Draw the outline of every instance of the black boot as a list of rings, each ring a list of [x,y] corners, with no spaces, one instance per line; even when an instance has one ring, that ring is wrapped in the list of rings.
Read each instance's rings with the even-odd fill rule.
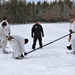
[[[15,57],[15,59],[21,59],[19,60],[23,59],[20,55],[19,57]]]
[[[32,49],[35,49],[35,47],[32,47]]]
[[[23,54],[21,54],[21,57],[24,58]]]
[[[72,46],[71,43],[69,47],[68,45],[67,48],[68,50],[72,50]]]
[[[42,48],[42,46],[39,47]]]

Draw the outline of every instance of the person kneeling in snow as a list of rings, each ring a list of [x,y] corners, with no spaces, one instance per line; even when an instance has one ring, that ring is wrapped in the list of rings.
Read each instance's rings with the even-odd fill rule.
[[[7,40],[8,40],[13,50],[13,55],[15,59],[20,59],[25,57],[23,56],[28,54],[26,53],[24,48],[24,44],[27,44],[28,43],[28,39],[25,39],[17,35],[13,35],[11,36],[7,36]]]

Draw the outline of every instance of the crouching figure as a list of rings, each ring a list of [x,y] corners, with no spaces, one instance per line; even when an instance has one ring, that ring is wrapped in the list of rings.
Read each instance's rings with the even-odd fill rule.
[[[9,35],[11,36],[7,36],[7,40],[8,40],[13,50],[13,55],[15,59],[21,59],[25,57],[23,56],[28,54],[25,52],[24,44],[27,44],[28,43],[28,39],[25,39],[17,35],[11,35],[13,36]]]

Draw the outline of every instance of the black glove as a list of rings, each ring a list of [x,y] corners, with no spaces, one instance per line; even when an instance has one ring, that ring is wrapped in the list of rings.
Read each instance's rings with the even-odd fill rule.
[[[27,55],[26,51],[24,54],[25,55]]]
[[[33,34],[31,37],[33,38]]]
[[[9,34],[10,36],[10,33]]]
[[[44,34],[42,34],[42,37],[44,37]]]
[[[71,35],[73,33],[74,32],[70,29],[69,31]]]

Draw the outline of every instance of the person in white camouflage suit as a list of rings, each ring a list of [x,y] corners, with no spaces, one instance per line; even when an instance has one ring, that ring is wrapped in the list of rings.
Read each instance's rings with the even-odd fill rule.
[[[7,23],[7,18],[5,16],[0,24],[0,46],[2,49],[3,53],[9,53],[4,49],[6,49],[7,43],[6,35],[7,36],[9,36],[11,34],[11,30],[8,22]]]
[[[24,55],[26,55],[25,48],[24,49],[24,44],[27,44],[28,43],[28,39],[24,39],[23,37],[16,35],[12,35],[11,37],[11,35],[7,37],[8,40],[13,50],[13,55],[15,59],[19,59],[24,58]]]
[[[75,32],[75,19],[73,15],[71,15],[70,18],[71,26],[69,31],[71,35],[71,39],[72,49],[73,50],[72,52],[75,56],[75,33],[72,32]]]

